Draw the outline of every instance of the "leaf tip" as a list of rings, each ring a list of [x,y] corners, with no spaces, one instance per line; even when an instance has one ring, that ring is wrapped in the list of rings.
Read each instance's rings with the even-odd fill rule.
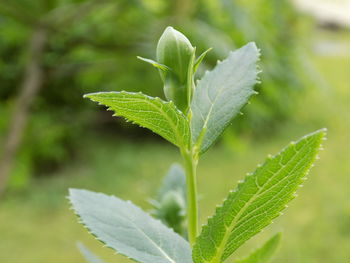
[[[83,97],[84,98],[92,99],[92,97],[93,97],[95,93],[86,93],[88,94],[84,94]]]

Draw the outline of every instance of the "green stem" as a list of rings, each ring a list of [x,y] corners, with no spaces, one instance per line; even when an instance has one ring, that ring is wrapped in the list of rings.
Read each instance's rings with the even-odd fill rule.
[[[192,247],[198,234],[198,213],[197,190],[197,184],[196,171],[198,160],[194,154],[187,150],[181,155],[183,155],[187,180],[186,179],[187,191],[187,207],[188,229],[188,234],[189,242]]]

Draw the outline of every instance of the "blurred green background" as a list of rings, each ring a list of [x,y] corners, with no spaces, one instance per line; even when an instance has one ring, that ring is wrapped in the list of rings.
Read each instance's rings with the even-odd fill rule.
[[[216,146],[205,154],[198,167],[201,216],[203,224],[216,206],[247,172],[254,170],[256,164],[262,162],[267,154],[273,154],[289,142],[309,132],[324,127],[329,129],[329,137],[321,157],[298,197],[275,223],[241,248],[236,255],[243,255],[275,232],[283,229],[283,244],[274,262],[303,263],[329,262],[344,263],[350,260],[349,139],[350,129],[350,1],[304,0],[190,0],[164,1],[158,0],[1,0],[0,5],[0,198],[0,262],[38,263],[43,262],[84,262],[75,245],[79,239],[109,262],[129,262],[95,241],[77,221],[65,197],[69,187],[85,188],[129,199],[146,209],[151,209],[148,199],[156,194],[160,180],[174,161],[182,161],[176,149],[151,132],[131,125],[118,118],[112,118],[110,113],[81,97],[85,92],[119,90],[139,91],[163,98],[161,81],[156,70],[136,59],[137,55],[154,58],[157,40],[166,26],[171,25],[186,34],[200,53],[209,47],[213,48],[198,72],[198,77],[234,49],[254,40],[262,51],[262,83],[257,86],[259,93],[243,111],[245,115],[237,117]]]

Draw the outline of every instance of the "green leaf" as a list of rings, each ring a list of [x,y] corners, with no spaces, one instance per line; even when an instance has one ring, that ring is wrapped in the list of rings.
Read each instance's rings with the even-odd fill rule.
[[[115,112],[114,116],[120,116],[141,126],[149,129],[181,148],[188,147],[190,140],[190,130],[188,122],[183,113],[177,109],[173,102],[166,102],[158,98],[154,98],[141,93],[123,92],[103,92],[87,94],[84,97],[90,98],[92,100],[109,107],[108,110],[112,110]]]
[[[256,250],[246,258],[241,260],[235,261],[235,263],[269,263],[276,251],[279,245],[281,238],[281,233],[278,233],[271,238],[261,247]]]
[[[300,187],[306,176],[310,168],[315,160],[325,135],[325,130],[320,130],[304,137],[295,143],[290,143],[287,147],[274,157],[269,157],[262,166],[258,166],[257,170],[252,174],[248,174],[243,182],[239,184],[236,190],[232,191],[222,205],[216,209],[215,215],[209,219],[207,225],[203,227],[202,231],[196,241],[193,251],[193,258],[195,263],[202,263],[206,262],[215,263],[221,262],[228,258],[233,252],[245,242],[259,232],[265,227],[272,223],[272,220],[280,215],[286,204],[294,198],[296,190]]]
[[[150,64],[155,67],[165,72],[171,70],[170,68],[165,65],[159,63],[153,60],[145,58],[138,56],[137,57],[138,59],[145,62]]]
[[[193,67],[193,72],[196,72],[199,66],[205,57],[208,52],[212,50],[212,48],[210,48],[208,49],[201,54],[196,60]]]
[[[164,226],[160,221],[156,220],[129,201],[124,201],[116,197],[92,192],[86,190],[70,189],[69,198],[77,215],[80,217],[81,221],[91,232],[95,236],[108,247],[112,248],[120,254],[124,255],[138,262],[147,263],[191,263],[191,251],[188,242],[170,229]]]
[[[250,43],[245,46],[231,53],[228,58],[218,64],[211,72],[207,72],[204,76],[198,83],[194,93],[191,105],[192,115],[191,123],[192,135],[192,139],[198,146],[200,152],[204,152],[212,145],[227,126],[240,110],[247,102],[249,98],[254,92],[253,87],[257,80],[258,71],[256,66],[259,56],[259,51],[254,43]]]
[[[102,260],[93,253],[86,247],[81,243],[79,242],[77,245],[82,255],[83,255],[87,262],[92,263],[104,263],[104,261]]]

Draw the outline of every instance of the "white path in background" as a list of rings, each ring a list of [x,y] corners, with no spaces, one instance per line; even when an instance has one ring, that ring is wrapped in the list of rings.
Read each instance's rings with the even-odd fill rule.
[[[292,0],[296,5],[299,9],[312,15],[317,19],[322,22],[330,22],[338,24],[346,27],[350,27],[350,0]]]

